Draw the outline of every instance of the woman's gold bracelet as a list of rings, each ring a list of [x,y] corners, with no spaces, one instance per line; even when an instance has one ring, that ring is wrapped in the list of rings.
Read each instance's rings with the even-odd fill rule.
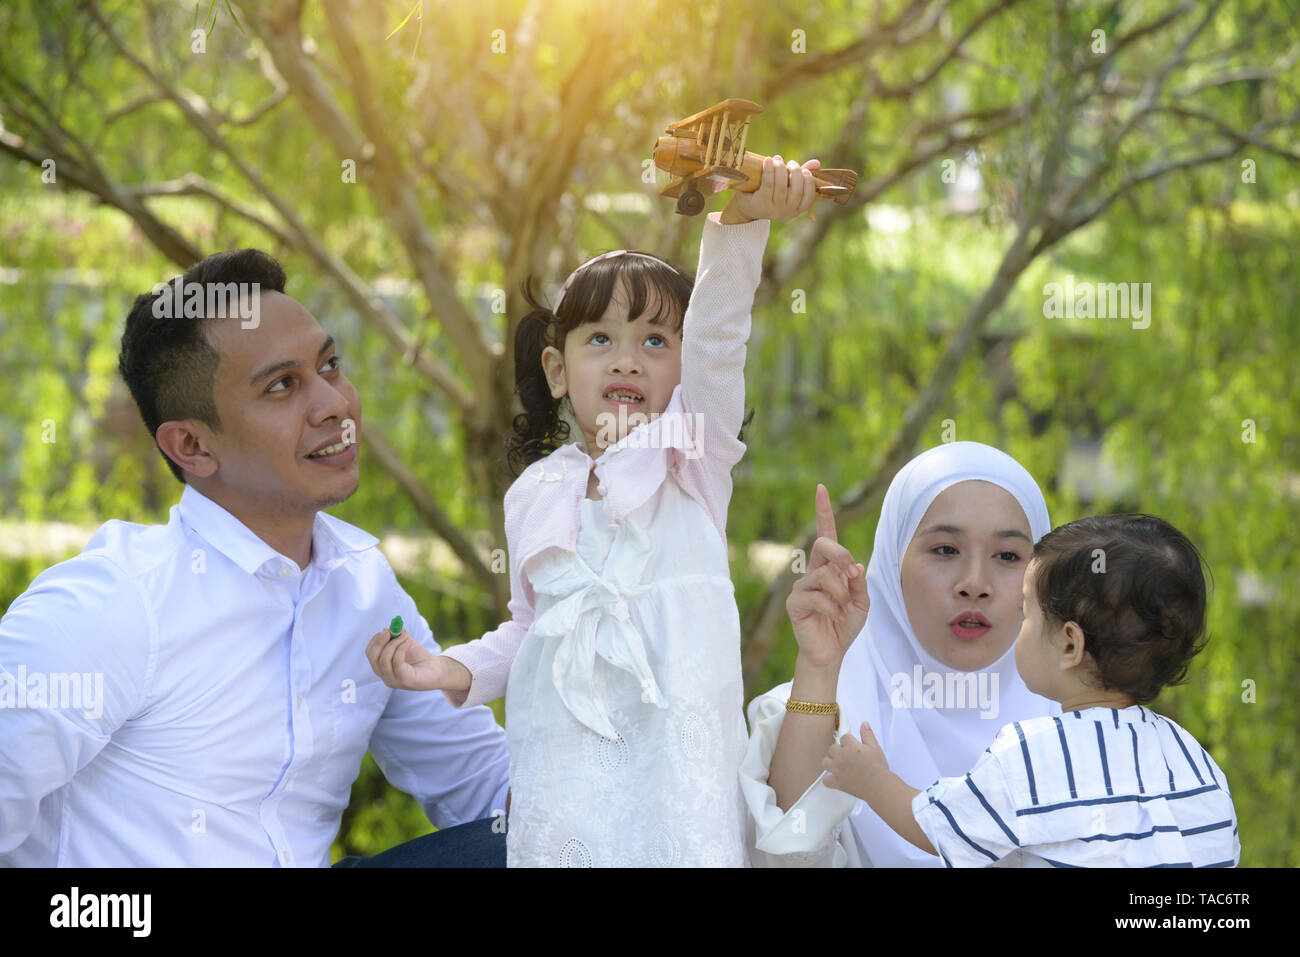
[[[786,710],[790,712],[817,715],[830,715],[834,717],[836,729],[838,728],[839,720],[839,708],[837,702],[827,703],[815,703],[788,699],[786,703]]]

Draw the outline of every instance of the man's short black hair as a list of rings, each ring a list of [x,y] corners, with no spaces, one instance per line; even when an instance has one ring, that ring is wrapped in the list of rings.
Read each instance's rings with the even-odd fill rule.
[[[218,432],[221,426],[213,394],[214,381],[220,356],[204,335],[202,324],[215,316],[204,315],[186,317],[174,293],[178,280],[183,290],[195,284],[257,283],[260,291],[285,292],[286,274],[278,262],[263,251],[250,248],[217,253],[205,258],[168,283],[172,289],[138,295],[127,317],[119,357],[119,370],[134,399],[149,432],[155,436],[161,423],[193,417]],[[181,468],[163,453],[169,467],[179,481],[185,481]],[[171,308],[155,309],[161,296],[167,296]]]

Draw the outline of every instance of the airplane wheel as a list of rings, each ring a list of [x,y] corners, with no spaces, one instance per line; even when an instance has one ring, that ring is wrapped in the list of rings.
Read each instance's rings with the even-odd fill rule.
[[[692,189],[681,194],[678,199],[676,209],[678,213],[690,216],[698,215],[705,208],[705,197],[697,190]]]

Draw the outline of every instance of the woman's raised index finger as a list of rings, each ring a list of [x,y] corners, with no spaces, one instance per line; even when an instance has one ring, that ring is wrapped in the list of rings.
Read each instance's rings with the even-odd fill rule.
[[[816,497],[817,532],[819,537],[823,537],[838,542],[834,516],[828,491],[824,485],[818,483]]]

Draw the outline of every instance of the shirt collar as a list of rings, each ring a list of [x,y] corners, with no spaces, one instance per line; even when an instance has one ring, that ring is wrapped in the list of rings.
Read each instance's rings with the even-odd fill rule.
[[[321,563],[327,569],[335,567],[346,559],[350,553],[364,551],[378,545],[379,539],[357,527],[342,521],[323,512],[317,512],[313,528],[313,561]]]
[[[182,522],[248,574],[254,574],[270,561],[291,561],[260,538],[230,512],[188,484],[182,494],[179,506]],[[345,560],[348,553],[365,550],[377,544],[378,539],[359,529],[319,511],[314,519],[312,562],[328,570]]]

